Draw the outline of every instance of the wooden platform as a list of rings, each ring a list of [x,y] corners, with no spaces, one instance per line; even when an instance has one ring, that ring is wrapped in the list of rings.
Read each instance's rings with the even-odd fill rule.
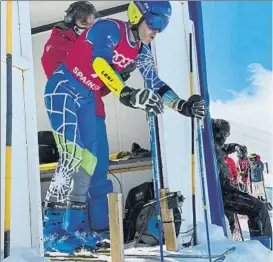
[[[131,172],[145,170],[151,170],[152,168],[152,162],[151,158],[135,158],[137,159],[133,159],[114,161],[110,161],[110,164],[109,171],[114,174],[118,174]],[[50,181],[57,165],[57,163],[49,163],[51,164],[46,164],[40,165],[40,172],[41,182],[46,182]]]

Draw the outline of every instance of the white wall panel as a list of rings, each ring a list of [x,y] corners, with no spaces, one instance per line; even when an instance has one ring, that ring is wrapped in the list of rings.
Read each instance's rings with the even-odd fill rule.
[[[172,191],[180,191],[186,198],[183,207],[183,221],[181,231],[186,231],[192,224],[192,185],[191,156],[191,120],[171,110],[166,109],[164,114],[160,120],[161,133],[164,133],[161,137],[161,142],[164,149],[165,161],[165,165],[164,173],[166,184]],[[188,99],[190,95],[190,84],[189,77],[190,73],[189,66],[189,33],[191,29],[191,22],[189,21],[188,8],[187,4],[172,1],[172,14],[169,25],[165,31],[157,36],[154,47],[156,54],[158,69],[160,77],[183,99]],[[196,183],[198,192],[196,201],[198,208],[197,212],[199,215],[201,201],[200,188],[200,179],[198,169],[196,169]],[[203,221],[203,215],[197,216],[197,221]],[[198,167],[198,161],[196,157],[196,167]]]

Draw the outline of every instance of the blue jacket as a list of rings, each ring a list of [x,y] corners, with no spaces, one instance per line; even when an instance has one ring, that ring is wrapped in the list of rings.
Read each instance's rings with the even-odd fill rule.
[[[263,170],[264,172],[264,165],[262,161],[258,160],[256,161],[250,161],[251,175],[252,182],[259,182],[264,181]]]

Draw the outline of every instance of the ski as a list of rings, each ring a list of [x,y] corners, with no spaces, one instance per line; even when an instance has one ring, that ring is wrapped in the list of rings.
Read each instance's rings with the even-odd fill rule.
[[[45,254],[45,257],[49,258],[50,262],[60,262],[58,261],[67,262],[80,262],[91,261],[104,262],[108,261],[108,258],[103,259],[100,257],[98,256],[104,256],[109,257],[111,253],[107,250],[101,250],[100,252],[94,251],[96,252],[91,252],[89,251],[84,254],[61,254],[63,253],[58,254],[54,253],[50,254],[51,253]]]
[[[212,259],[216,259],[212,262],[217,262],[224,261],[224,257],[225,259],[229,253],[230,254],[233,253],[236,249],[236,247],[234,246],[230,248],[223,253],[219,255],[210,255],[212,256],[206,255],[198,255],[190,254],[172,253],[166,253],[164,254],[164,258],[182,258],[201,259],[207,259],[211,258]],[[125,257],[135,257],[147,259],[149,258],[153,259],[160,258],[160,256],[155,254],[125,254]]]
[[[217,255],[198,255],[190,254],[174,253],[170,253],[164,252],[164,258],[178,258],[203,259],[215,259],[211,262],[223,262],[229,254],[233,253],[236,249],[235,245],[221,254]],[[63,256],[49,256],[51,262],[66,261],[74,261],[72,262],[81,261],[108,261],[98,257],[101,256],[110,256],[110,251],[99,251],[88,255],[80,256],[73,255]],[[138,254],[124,254],[125,259],[126,258],[139,258],[143,259],[160,260],[161,258],[160,254],[144,254],[142,253],[146,251],[142,250],[143,252]],[[140,253],[141,251],[138,250]]]
[[[100,258],[96,255],[82,256],[71,255],[65,256],[59,255],[61,256],[47,256],[48,259],[49,257],[50,262],[84,262],[92,261],[101,262],[107,262],[109,258],[105,259]]]
[[[214,262],[223,262],[229,254],[233,253],[236,249],[236,247],[234,246],[230,248],[226,251],[220,256],[213,261]]]
[[[67,257],[63,256],[65,257],[61,257],[51,258],[49,259],[50,261],[51,262],[81,262],[95,261],[98,262],[108,262],[108,258],[107,260],[103,260],[96,257]]]
[[[232,237],[234,241],[244,241],[244,237],[242,231],[239,218],[238,214],[234,214],[235,224],[235,228],[233,234],[232,232]]]

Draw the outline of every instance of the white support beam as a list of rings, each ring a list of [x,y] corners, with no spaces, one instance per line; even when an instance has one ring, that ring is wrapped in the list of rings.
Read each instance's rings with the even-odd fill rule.
[[[35,90],[33,69],[32,52],[32,45],[30,21],[29,1],[13,1],[13,18],[12,39],[13,43],[12,56],[13,60],[12,91],[13,99],[12,104],[13,108],[12,129],[12,141],[11,208],[11,256],[14,249],[34,249],[38,254],[42,255],[42,223],[40,181],[38,153]],[[5,42],[4,40],[1,52],[1,88],[1,126],[1,192],[4,192],[5,164],[6,116],[6,63]],[[1,1],[1,39],[6,39],[6,34],[5,20],[6,14],[6,2]],[[2,228],[4,217],[4,209],[2,206],[1,211],[1,228]],[[2,193],[1,201],[4,205],[4,196]],[[1,243],[3,240],[3,234],[1,231]]]

